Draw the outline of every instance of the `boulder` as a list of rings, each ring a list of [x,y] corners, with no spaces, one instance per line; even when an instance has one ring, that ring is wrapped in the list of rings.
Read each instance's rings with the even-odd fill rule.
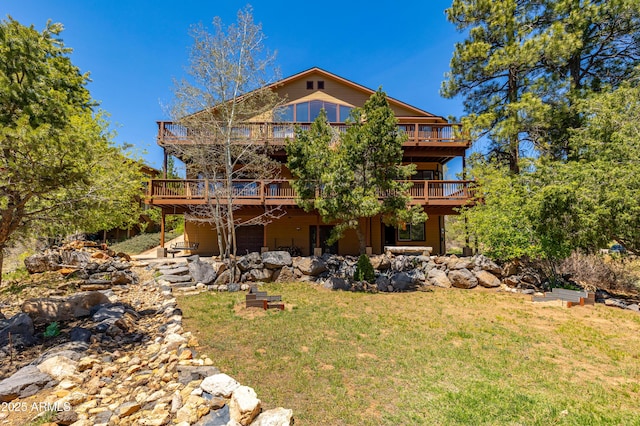
[[[376,256],[371,256],[370,259],[372,265],[374,269],[382,271],[382,270],[386,270],[390,268],[391,264],[390,258],[386,255],[374,255]]]
[[[499,279],[494,275],[492,273],[485,270],[481,270],[474,273],[476,277],[479,285],[483,286],[481,287],[492,288],[499,287],[501,283]]]
[[[243,256],[238,260],[237,265],[239,269],[243,272],[248,271],[252,269],[259,269],[263,267],[261,255],[257,252],[252,252]]]
[[[272,277],[273,281],[280,283],[285,282],[292,282],[296,281],[296,279],[293,268],[286,266],[278,270],[275,270]]]
[[[450,288],[452,285],[445,271],[435,268],[434,268],[429,271],[427,275],[427,279],[432,285],[445,288]]]
[[[303,274],[307,275],[316,276],[324,272],[328,269],[327,264],[321,257],[311,256],[313,257],[301,257],[294,259],[293,266],[298,268]]]
[[[270,269],[277,269],[281,268],[285,266],[292,266],[292,259],[290,254],[286,251],[270,251],[262,254],[262,261],[265,266]]]
[[[46,253],[44,254],[37,254],[27,257],[24,261],[25,266],[27,270],[30,274],[39,273],[60,269],[60,265],[61,261],[59,254],[55,253]]]
[[[481,254],[474,257],[474,262],[476,266],[482,270],[487,271],[498,277],[502,275],[502,268],[493,261],[485,256]]]
[[[265,411],[258,415],[254,421],[251,425],[254,426],[288,426],[293,425],[294,420],[293,417],[293,411],[290,409],[286,409],[282,407],[277,408]]]
[[[272,280],[273,272],[275,271],[268,269],[254,269],[249,271],[246,275],[246,281],[258,282],[259,281],[268,282]]]
[[[450,270],[448,276],[449,279],[453,287],[465,289],[470,289],[476,287],[478,284],[478,280],[472,272],[467,269],[463,268],[463,269]]]
[[[219,274],[214,282],[214,284],[219,286],[222,285],[226,285],[230,283],[230,271],[231,270],[227,269],[221,273]],[[240,280],[241,276],[240,268],[236,268],[235,273],[235,280]]]
[[[401,272],[395,274],[391,276],[390,282],[392,287],[394,291],[405,291],[411,288],[414,283],[414,278],[409,274],[405,272]]]
[[[384,275],[379,275],[376,279],[375,283],[379,291],[385,292],[390,291],[392,290],[391,283],[388,277]]]
[[[47,374],[41,372],[35,365],[28,365],[19,370],[11,376],[1,381],[0,382],[0,402],[9,402],[19,397],[23,398],[33,395],[50,383],[53,379]]]
[[[32,346],[36,344],[37,340],[34,336],[34,326],[33,321],[30,316],[25,313],[20,313],[7,320],[0,320],[0,346],[4,346],[8,344],[10,338],[13,345],[19,347]]]
[[[473,266],[473,260],[467,257],[459,258],[455,256],[451,256],[447,263],[447,267],[451,270],[468,269]]]
[[[78,266],[82,268],[86,266],[91,260],[91,256],[89,252],[84,251],[72,250],[61,250],[59,253],[62,264],[72,266]]]
[[[240,385],[236,380],[223,373],[219,373],[205,378],[200,385],[201,389],[215,397],[220,397],[229,398],[232,394]]]
[[[29,315],[36,324],[49,323],[55,321],[68,321],[77,318],[88,316],[92,307],[100,304],[109,303],[108,297],[102,293],[97,291],[78,292],[67,298],[43,298],[31,299],[24,302],[21,308],[23,312]]]
[[[75,374],[78,362],[63,356],[56,356],[49,358],[37,365],[37,368],[40,372],[45,373],[59,381],[74,375]]]
[[[217,277],[216,271],[214,270],[214,266],[207,262],[200,260],[199,256],[195,255],[187,258],[188,266],[188,272],[191,276],[195,282],[202,283],[208,285],[213,283]]]
[[[351,286],[350,285],[344,278],[337,277],[333,276],[335,277],[330,277],[326,280],[324,282],[323,286],[328,289],[337,290],[349,290]]]
[[[240,386],[233,391],[229,405],[231,419],[234,420],[244,426],[251,424],[251,423],[260,412],[261,408],[261,402],[252,388],[245,386]]]

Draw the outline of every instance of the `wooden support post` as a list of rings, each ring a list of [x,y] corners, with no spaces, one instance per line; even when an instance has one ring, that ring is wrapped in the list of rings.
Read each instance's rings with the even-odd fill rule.
[[[163,248],[165,244],[165,213],[164,209],[162,210],[161,211],[161,223],[160,240],[160,244],[161,248]]]

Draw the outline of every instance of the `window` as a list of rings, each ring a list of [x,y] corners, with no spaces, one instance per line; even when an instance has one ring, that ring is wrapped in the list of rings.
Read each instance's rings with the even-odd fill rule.
[[[425,223],[415,224],[417,225],[406,224],[405,229],[398,228],[398,241],[425,241]]]
[[[324,85],[324,81],[317,81],[317,86],[318,90],[324,90],[325,86]]]
[[[282,107],[275,113],[275,122],[287,122],[308,123],[314,121],[317,117],[322,109],[326,111],[328,122],[333,123],[344,122],[349,117],[352,107],[341,105],[335,103],[317,100],[287,105]]]
[[[340,115],[339,120],[341,122],[345,122],[346,120],[349,116],[351,112],[352,108],[348,106],[340,105],[339,108]]]
[[[296,113],[295,122],[309,122],[309,103],[307,102],[302,102],[304,103],[300,103],[296,104]]]
[[[432,170],[417,170],[415,174],[411,176],[411,180],[421,181],[428,180],[434,180],[434,171]]]
[[[306,85],[307,90],[313,90],[314,86],[314,85],[313,81],[308,81],[307,80]]]

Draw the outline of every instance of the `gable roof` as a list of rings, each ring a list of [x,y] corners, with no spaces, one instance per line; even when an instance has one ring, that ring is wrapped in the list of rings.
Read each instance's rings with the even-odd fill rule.
[[[269,87],[274,89],[305,78],[313,74],[319,74],[326,78],[334,80],[355,90],[364,93],[369,97],[376,91],[369,88],[337,75],[329,72],[318,67],[314,67],[285,78],[269,85]],[[388,96],[387,97],[388,102],[392,105],[394,104],[399,107],[413,111],[416,115],[426,117],[440,118],[444,120],[444,117],[435,115],[416,107]]]

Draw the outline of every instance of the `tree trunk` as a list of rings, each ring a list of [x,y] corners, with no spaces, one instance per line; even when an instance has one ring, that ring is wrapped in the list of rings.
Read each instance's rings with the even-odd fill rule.
[[[359,243],[359,254],[365,254],[366,252],[366,242],[365,235],[361,230],[359,224],[355,229]]]

